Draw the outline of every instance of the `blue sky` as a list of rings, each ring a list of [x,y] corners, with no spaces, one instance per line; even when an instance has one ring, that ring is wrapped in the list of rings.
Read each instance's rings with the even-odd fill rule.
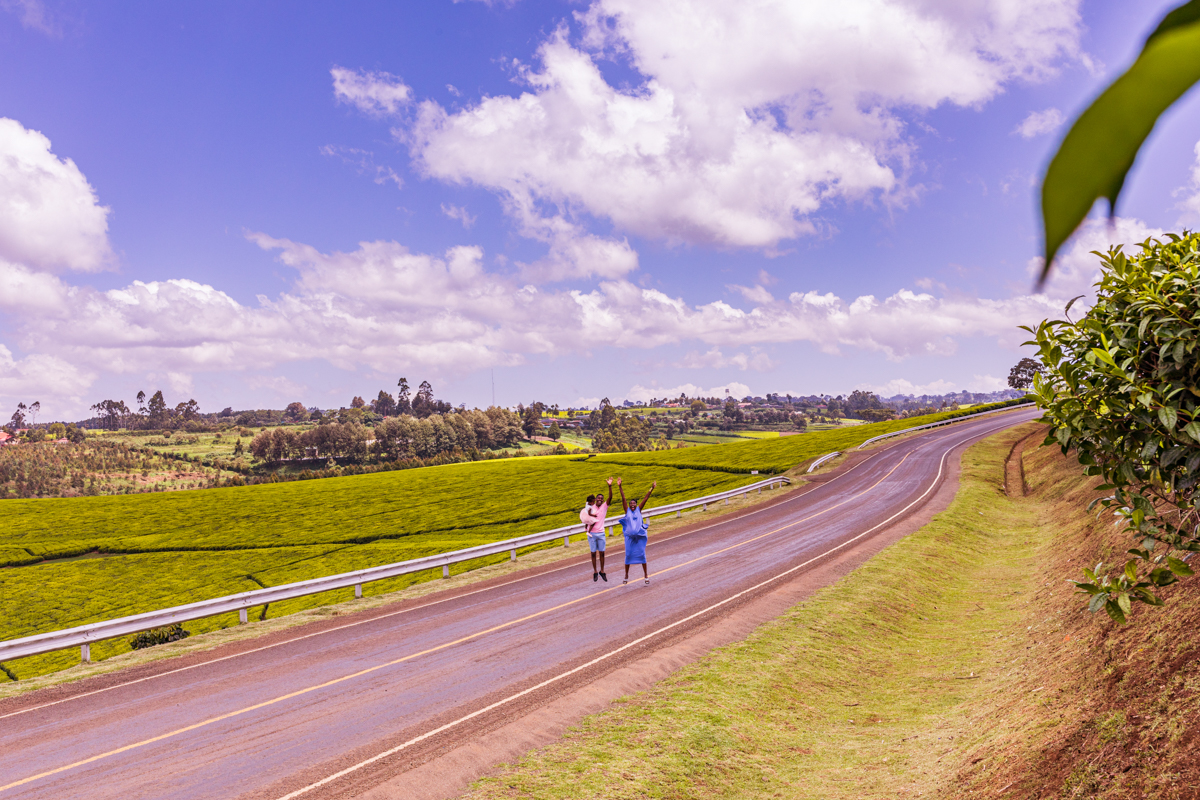
[[[565,405],[669,393],[993,390],[1020,356],[1018,324],[1037,322],[1091,283],[1095,248],[1197,223],[1199,108],[1190,96],[1160,124],[1130,179],[1115,229],[1093,225],[1079,236],[1046,294],[1030,295],[1038,238],[1035,184],[1068,119],[1129,62],[1170,2],[851,0],[834,5],[763,0],[753,3],[533,2],[95,4],[1,0],[0,22],[0,405],[39,400],[51,417],[76,418],[93,402],[162,388],[171,403],[194,396],[204,409],[348,404],[350,397],[428,378],[441,398],[478,405],[503,405],[536,399]]]

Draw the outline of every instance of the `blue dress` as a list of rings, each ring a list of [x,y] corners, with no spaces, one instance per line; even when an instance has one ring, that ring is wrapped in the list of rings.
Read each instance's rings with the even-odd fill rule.
[[[642,513],[640,509],[631,507],[620,520],[625,541],[625,565],[647,564],[645,552],[647,541],[647,527],[642,518]]]

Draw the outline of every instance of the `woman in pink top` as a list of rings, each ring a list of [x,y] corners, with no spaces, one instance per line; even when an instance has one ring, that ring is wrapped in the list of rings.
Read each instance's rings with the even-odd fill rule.
[[[605,572],[605,523],[606,513],[612,498],[612,478],[607,478],[608,488],[607,501],[602,494],[588,497],[588,503],[581,512],[580,517],[585,524],[593,568],[593,581],[603,578],[607,583],[607,576]],[[599,558],[597,565],[597,553]]]

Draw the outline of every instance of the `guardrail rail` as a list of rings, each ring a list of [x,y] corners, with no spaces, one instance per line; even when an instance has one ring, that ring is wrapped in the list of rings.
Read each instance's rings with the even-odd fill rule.
[[[449,565],[509,551],[511,560],[516,561],[518,549],[562,539],[568,547],[572,536],[585,536],[580,523],[487,544],[371,568],[246,592],[183,605],[0,642],[0,662],[78,646],[81,650],[81,662],[90,663],[90,647],[93,643],[160,627],[237,611],[241,623],[247,623],[249,608],[353,586],[356,599],[362,597],[362,584],[442,567],[444,577],[449,577]],[[674,513],[678,517],[685,510],[725,501],[737,496],[790,484],[790,479],[778,474],[745,486],[695,499],[666,505],[646,511],[643,517],[654,517]],[[614,523],[606,526],[610,535],[615,527]]]

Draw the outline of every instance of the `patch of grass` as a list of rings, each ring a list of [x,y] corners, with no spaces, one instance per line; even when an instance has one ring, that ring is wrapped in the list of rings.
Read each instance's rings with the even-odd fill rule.
[[[1001,489],[1003,461],[1014,441],[1030,431],[1026,425],[971,447],[963,457],[962,486],[951,506],[920,531],[888,548],[855,572],[755,632],[744,641],[716,651],[653,688],[586,720],[560,743],[528,757],[518,765],[473,786],[468,798],[798,797],[825,798],[893,797],[950,790],[954,764],[941,759],[976,734],[962,710],[966,701],[1003,688],[1005,648],[996,645],[1023,620],[1031,565],[1054,530],[1037,525],[1027,502],[1010,500]]]

